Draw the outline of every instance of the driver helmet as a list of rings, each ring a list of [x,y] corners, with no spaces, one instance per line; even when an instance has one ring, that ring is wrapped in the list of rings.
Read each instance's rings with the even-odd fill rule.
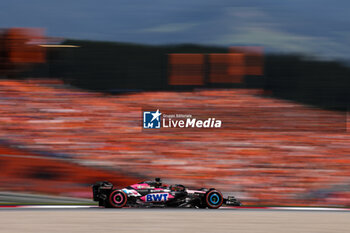
[[[162,185],[162,183],[161,178],[157,177],[156,179],[155,177],[155,187],[161,187]]]

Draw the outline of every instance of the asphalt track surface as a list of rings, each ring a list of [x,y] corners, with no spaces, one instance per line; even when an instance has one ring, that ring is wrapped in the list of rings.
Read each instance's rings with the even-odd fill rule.
[[[0,232],[13,233],[26,232],[24,233],[71,232],[83,232],[85,233],[108,232],[172,232],[176,233],[183,232],[204,233],[211,232],[270,233],[280,232],[287,233],[291,232],[320,233],[326,233],[350,232],[350,211],[285,210],[225,209],[212,210],[184,209],[105,209],[101,208],[71,209],[55,209],[51,208],[45,209],[10,209],[4,208],[0,210]]]

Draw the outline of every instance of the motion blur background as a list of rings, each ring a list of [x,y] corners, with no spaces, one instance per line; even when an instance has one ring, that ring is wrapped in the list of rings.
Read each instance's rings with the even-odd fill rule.
[[[155,177],[162,177],[168,183],[179,183],[196,188],[210,186],[236,196],[245,204],[264,205],[350,206],[350,148],[349,121],[350,61],[348,1],[337,1],[342,7],[329,1],[279,1],[162,1],[104,1],[100,3],[88,0],[46,2],[45,1],[1,1],[0,37],[0,203],[39,201],[28,201],[31,194],[53,195],[65,197],[91,198],[90,186],[97,181],[108,180],[120,187]],[[214,117],[223,121],[223,128],[207,129],[176,129],[142,130],[142,110],[157,110],[167,114],[183,113],[202,118]]]

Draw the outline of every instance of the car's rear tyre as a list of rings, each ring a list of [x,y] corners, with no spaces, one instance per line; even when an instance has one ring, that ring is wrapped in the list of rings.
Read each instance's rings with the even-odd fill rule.
[[[208,208],[215,209],[219,208],[223,203],[224,198],[223,197],[223,196],[219,191],[215,190],[209,190],[205,195],[205,202]]]
[[[109,203],[111,207],[117,208],[121,208],[125,206],[127,202],[127,196],[124,192],[117,190],[115,190],[111,192],[109,196]]]
[[[100,199],[98,202],[98,205],[101,206],[105,206],[105,204],[104,200]]]

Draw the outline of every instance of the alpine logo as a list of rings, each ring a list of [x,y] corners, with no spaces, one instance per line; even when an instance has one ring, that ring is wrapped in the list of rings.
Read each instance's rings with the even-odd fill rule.
[[[168,199],[168,195],[170,194],[166,193],[158,193],[156,194],[150,194],[146,195],[145,201],[148,202],[158,202],[167,201]]]

